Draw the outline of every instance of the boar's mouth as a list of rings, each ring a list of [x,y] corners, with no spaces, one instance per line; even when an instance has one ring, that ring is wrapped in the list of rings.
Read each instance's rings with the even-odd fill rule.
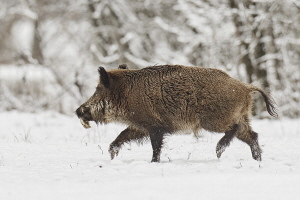
[[[83,127],[87,129],[87,128],[91,128],[89,121],[92,121],[93,119],[91,115],[90,108],[91,107],[85,106],[80,106],[76,111],[75,110],[76,114],[80,120],[81,123]]]
[[[80,118],[80,121],[82,125],[85,129],[91,128],[89,121],[83,120],[85,119]]]

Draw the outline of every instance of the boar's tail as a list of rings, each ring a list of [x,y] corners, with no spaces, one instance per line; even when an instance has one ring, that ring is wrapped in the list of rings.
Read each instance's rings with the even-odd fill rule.
[[[257,87],[251,86],[251,91],[256,91],[260,92],[260,93],[263,97],[264,101],[265,101],[268,113],[272,116],[276,118],[278,117],[277,110],[275,106],[276,103],[275,102],[272,97],[267,94],[261,89]]]

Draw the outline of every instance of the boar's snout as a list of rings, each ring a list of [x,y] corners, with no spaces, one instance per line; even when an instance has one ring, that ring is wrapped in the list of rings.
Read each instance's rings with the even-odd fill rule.
[[[76,114],[80,120],[80,121],[84,128],[89,128],[91,127],[89,123],[89,121],[90,121],[94,120],[92,118],[90,107],[84,105],[80,106],[76,111]]]
[[[82,106],[79,107],[76,111],[76,115],[80,118],[84,119],[88,121],[89,121],[93,120],[91,118],[90,108],[87,106],[82,105]]]

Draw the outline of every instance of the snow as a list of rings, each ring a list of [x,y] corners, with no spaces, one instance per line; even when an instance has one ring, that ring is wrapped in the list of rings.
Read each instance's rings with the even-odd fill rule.
[[[33,20],[29,18],[25,18],[23,19],[18,21],[13,24],[11,31],[13,40],[12,41],[17,51],[31,52],[31,45],[33,42],[33,37],[35,29]]]
[[[49,111],[40,113],[2,112],[0,118],[0,199],[34,199],[90,199],[199,199],[298,199],[300,192],[300,119],[262,120],[253,120],[252,124],[255,131],[259,133],[259,140],[263,150],[263,161],[259,163],[252,159],[249,147],[236,139],[223,154],[220,160],[216,158],[215,147],[222,134],[213,134],[203,131],[201,137],[197,139],[191,135],[175,135],[168,137],[161,157],[162,163],[150,163],[152,152],[150,143],[139,146],[135,144],[127,145],[122,148],[118,157],[111,161],[107,150],[109,145],[125,126],[113,124],[97,126],[93,123],[91,129],[87,130],[82,127],[78,119],[74,116],[68,116]]]
[[[44,82],[46,81],[50,82],[46,84],[55,84],[55,77],[51,71],[51,70],[42,66],[36,65],[25,65],[21,66],[9,65],[0,65],[0,79],[4,82],[10,82],[19,81],[23,79],[25,79],[28,81],[34,81],[45,84],[46,83]]]

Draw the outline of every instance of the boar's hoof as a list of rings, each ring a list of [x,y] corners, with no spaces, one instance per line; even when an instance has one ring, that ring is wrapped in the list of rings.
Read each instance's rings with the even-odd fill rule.
[[[262,161],[261,154],[262,152],[257,142],[253,144],[250,146],[251,148],[253,160],[254,159],[258,161]]]
[[[85,129],[91,128],[90,123],[89,125],[89,121],[86,121],[80,118],[80,121],[84,128],[87,128]]]
[[[151,161],[151,162],[155,162],[159,163],[160,162],[160,158],[157,157],[153,157]]]
[[[112,143],[109,148],[109,152],[111,157],[111,160],[113,160],[115,156],[118,156],[120,149],[120,147],[114,146]]]
[[[259,153],[255,153],[252,155],[253,159],[254,159],[258,161],[262,161],[261,154]]]
[[[223,146],[219,144],[218,144],[216,148],[217,159],[218,158],[219,159],[224,151],[225,151],[225,146]]]

